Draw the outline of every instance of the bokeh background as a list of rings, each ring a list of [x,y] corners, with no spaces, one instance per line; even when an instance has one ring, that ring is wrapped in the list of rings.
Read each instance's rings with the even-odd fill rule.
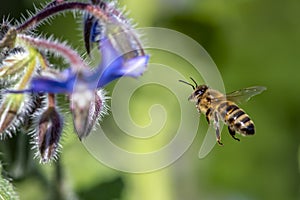
[[[141,27],[156,26],[168,28],[184,33],[197,41],[208,51],[220,70],[227,92],[253,85],[263,85],[269,89],[242,106],[255,121],[257,134],[250,138],[242,138],[242,142],[237,142],[228,137],[227,129],[223,129],[225,147],[216,146],[210,154],[202,160],[198,158],[199,145],[204,136],[200,129],[192,145],[180,159],[170,166],[155,172],[143,174],[130,174],[111,169],[102,164],[90,155],[71,130],[64,135],[63,152],[59,161],[50,165],[40,165],[37,160],[32,159],[33,153],[29,144],[30,138],[24,134],[20,134],[11,139],[0,142],[1,157],[4,169],[3,176],[12,178],[13,184],[21,199],[72,199],[135,200],[230,199],[254,200],[261,199],[300,199],[299,165],[300,161],[300,53],[300,0],[233,0],[229,1],[223,0],[120,0],[120,5],[125,5],[130,12],[129,16]],[[57,18],[49,25],[40,26],[40,31],[69,41],[72,46],[83,51],[79,20],[73,20],[73,14]],[[142,88],[131,101],[131,109],[134,117],[141,120],[136,123],[144,123],[142,119],[148,120],[147,115],[136,117],[135,104],[142,110],[153,102],[164,104],[168,102],[166,108],[167,112],[174,110],[168,98],[173,99],[172,95],[168,96],[166,91],[159,87],[150,86]],[[27,17],[26,10],[34,10],[33,4],[38,5],[45,1],[39,0],[11,0],[1,2],[0,15],[20,19],[23,13]],[[165,142],[169,135],[156,140],[154,146]],[[103,122],[109,124],[112,119],[109,115]],[[107,87],[109,93],[113,88],[114,82]],[[168,119],[172,125],[172,114]],[[110,136],[118,141],[117,135]],[[137,148],[142,148],[146,145],[138,145]],[[157,95],[145,95],[150,92]]]

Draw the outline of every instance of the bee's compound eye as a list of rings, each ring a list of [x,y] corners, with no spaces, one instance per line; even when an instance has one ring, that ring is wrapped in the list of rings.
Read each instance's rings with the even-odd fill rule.
[[[195,94],[202,95],[204,93],[204,89],[202,88],[201,88],[197,90],[196,89]]]
[[[197,89],[194,93],[196,95],[201,95],[202,94],[201,89]]]
[[[207,89],[207,86],[203,85],[204,86],[200,86],[198,90],[196,90],[197,94],[202,95],[204,94]]]

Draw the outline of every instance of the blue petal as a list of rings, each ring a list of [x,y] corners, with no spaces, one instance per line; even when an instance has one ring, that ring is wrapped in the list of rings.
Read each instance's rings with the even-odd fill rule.
[[[139,56],[126,61],[123,66],[122,70],[121,71],[124,75],[125,76],[137,77],[142,75],[146,69],[149,60],[149,56],[147,55],[143,56]]]
[[[145,70],[149,59],[149,55],[142,56],[138,56],[130,59],[124,60],[126,59],[116,51],[109,40],[105,40],[101,49],[102,55],[102,61],[101,63],[96,71],[96,75],[101,77],[100,78],[98,82],[98,87],[102,87],[114,80],[123,76],[127,76],[136,77],[140,76]]]
[[[119,58],[108,67],[107,67],[101,75],[100,79],[98,83],[98,87],[102,87],[114,80],[123,76],[137,77],[141,75],[145,70],[148,62],[149,56],[139,56],[126,61],[125,63],[119,62],[122,61],[122,57]]]
[[[108,68],[109,68],[112,63],[117,61],[120,65],[123,61],[121,60],[123,60],[120,53],[116,51],[116,50],[113,46],[110,40],[109,39],[105,39],[103,42],[103,44],[101,50],[102,60],[99,67],[103,69]]]
[[[65,81],[59,81],[47,78],[41,77],[39,78],[34,78],[31,80],[30,87],[29,91],[30,90],[33,92],[52,93],[56,93],[54,94],[61,93],[69,93],[73,90],[71,89],[70,88],[71,82],[75,83],[74,82],[74,81],[67,80]]]
[[[9,89],[4,92],[9,93],[13,93],[17,94],[24,93],[52,93],[56,94],[61,93],[70,93],[70,90],[71,92],[69,85],[71,85],[66,82],[68,81],[58,81],[51,79],[43,77],[38,77],[40,78],[34,78],[30,81],[30,85],[28,89],[22,90],[9,90]]]
[[[62,78],[60,79],[68,80],[66,79],[70,79],[70,77],[74,76],[74,73],[71,67],[70,67],[66,69],[65,69],[61,72],[60,73],[60,74]]]
[[[74,73],[71,68],[67,68],[61,72],[57,78],[57,79],[46,77],[40,76],[42,77],[37,77],[33,78],[30,82],[30,86],[29,90],[33,92],[52,93],[56,93],[54,94],[61,93],[71,93],[76,79],[76,77]]]

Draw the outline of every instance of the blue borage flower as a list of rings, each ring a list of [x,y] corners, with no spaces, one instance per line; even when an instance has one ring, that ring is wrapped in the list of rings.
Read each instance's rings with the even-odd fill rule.
[[[62,94],[67,94],[70,99],[70,108],[73,118],[74,127],[80,139],[81,139],[87,136],[94,125],[95,119],[94,121],[95,116],[91,116],[91,111],[105,108],[105,97],[99,95],[99,90],[112,81],[123,76],[137,77],[141,75],[145,70],[149,59],[148,55],[137,56],[128,58],[120,54],[114,47],[109,39],[105,39],[102,43],[101,51],[102,57],[101,63],[99,65],[94,71],[86,67],[76,68],[69,68],[59,73],[53,74],[51,76],[43,75],[32,78],[29,84],[29,88],[24,90],[15,91],[7,90],[11,93],[39,93]]]
[[[28,92],[39,93],[55,93],[53,94],[64,93],[69,94],[73,93],[77,85],[81,87],[85,87],[87,89],[92,90],[103,87],[112,81],[123,76],[137,77],[141,75],[145,70],[149,59],[148,55],[134,57],[132,58],[125,58],[117,52],[111,44],[110,40],[106,39],[106,40],[102,42],[102,49],[101,47],[102,59],[100,64],[94,71],[84,68],[82,68],[76,71],[73,69],[69,68],[61,72],[56,78],[44,76],[35,77],[30,81],[29,88],[25,90],[15,91],[9,91],[7,92],[18,93]]]

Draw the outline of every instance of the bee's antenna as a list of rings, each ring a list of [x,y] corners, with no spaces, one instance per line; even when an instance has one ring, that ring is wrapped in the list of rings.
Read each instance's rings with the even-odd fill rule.
[[[189,78],[195,83],[195,87],[198,87],[198,85],[196,81],[191,77]]]
[[[179,82],[181,82],[191,86],[193,89],[194,90],[195,90],[195,86],[190,83],[187,82],[182,80],[179,80]]]

